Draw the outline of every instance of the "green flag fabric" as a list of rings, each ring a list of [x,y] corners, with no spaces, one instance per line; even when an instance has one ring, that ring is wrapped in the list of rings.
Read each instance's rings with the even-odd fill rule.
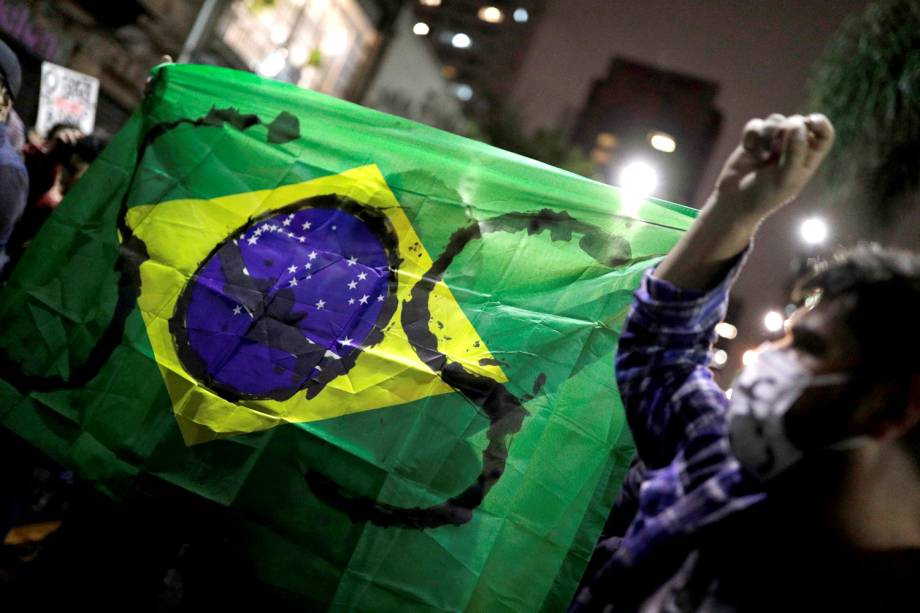
[[[140,108],[41,230],[0,295],[0,422],[118,500],[154,486],[193,494],[226,511],[233,538],[245,543],[253,580],[310,609],[342,611],[558,611],[568,606],[633,453],[613,375],[616,340],[641,274],[669,250],[694,219],[693,210],[661,201],[631,201],[612,188],[467,139],[248,73],[192,65],[163,65],[154,69],[149,93]]]

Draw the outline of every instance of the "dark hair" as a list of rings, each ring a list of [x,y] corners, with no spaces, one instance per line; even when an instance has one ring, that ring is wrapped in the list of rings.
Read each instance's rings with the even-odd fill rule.
[[[92,163],[109,143],[110,139],[107,133],[97,131],[92,134],[80,138],[75,144],[73,149],[74,153],[87,163]]]
[[[59,122],[50,127],[46,135],[46,139],[49,140],[53,139],[57,134],[57,133],[66,129],[73,129],[82,131],[79,126],[73,123],[67,122]]]
[[[101,131],[97,131],[92,134],[80,137],[77,141],[71,144],[67,143],[59,143],[54,152],[55,159],[59,162],[69,166],[72,162],[71,158],[74,156],[78,157],[80,161],[91,164],[108,144],[110,140],[108,133]]]
[[[838,251],[829,259],[816,262],[809,273],[797,283],[794,297],[800,301],[803,296],[820,296],[821,301],[849,299],[846,322],[860,345],[862,361],[866,370],[883,372],[895,379],[920,372],[920,307],[920,255],[904,250],[884,248],[874,243],[865,243],[853,248]]]
[[[903,250],[887,249],[872,242],[838,252],[828,260],[818,262],[797,285],[793,298],[798,300],[805,296],[820,296],[820,300],[848,300],[845,310],[846,323],[857,339],[860,352],[860,365],[855,383],[858,390],[879,382],[893,382],[899,391],[889,400],[892,413],[903,411],[910,399],[911,378],[920,375],[920,269],[920,255]],[[920,426],[913,428],[902,440],[916,460],[920,469]]]

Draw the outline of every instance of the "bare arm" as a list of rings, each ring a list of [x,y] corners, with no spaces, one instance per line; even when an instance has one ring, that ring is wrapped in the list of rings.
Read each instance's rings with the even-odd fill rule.
[[[795,198],[814,174],[832,145],[834,133],[829,120],[821,114],[785,116],[774,114],[765,120],[755,119],[747,123],[741,141],[727,161],[717,181],[716,186],[695,223],[653,273],[658,278],[685,289],[709,289],[721,281],[735,257],[748,245],[762,220]]]

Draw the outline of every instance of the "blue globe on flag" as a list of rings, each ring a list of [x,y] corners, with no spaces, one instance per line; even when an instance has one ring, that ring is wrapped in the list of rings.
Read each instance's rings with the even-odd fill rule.
[[[395,300],[388,299],[395,284],[395,266],[387,244],[393,235],[384,222],[353,201],[337,196],[321,196],[294,205],[252,222],[216,248],[190,280],[180,298],[170,325],[180,358],[191,374],[224,397],[286,399],[303,388],[309,397],[315,396],[330,380],[347,371],[372,335],[377,340],[395,308]]]

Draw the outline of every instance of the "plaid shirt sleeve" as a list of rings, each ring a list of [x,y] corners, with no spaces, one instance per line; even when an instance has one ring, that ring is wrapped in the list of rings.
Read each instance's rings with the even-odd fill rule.
[[[670,578],[682,558],[674,552],[692,553],[692,536],[704,527],[764,500],[762,485],[748,477],[730,450],[725,419],[728,399],[714,381],[709,366],[715,327],[725,315],[729,291],[746,256],[746,252],[740,254],[720,284],[708,291],[684,290],[646,273],[621,334],[617,358],[617,378],[627,417],[644,468],[634,476],[641,480],[635,514],[624,535],[600,541],[581,588],[571,606],[570,612],[637,610],[640,603]]]
[[[725,316],[728,294],[747,252],[740,255],[730,271],[719,285],[708,291],[682,289],[647,272],[635,296],[633,307],[620,337],[616,366],[618,384],[639,456],[648,467],[654,469],[668,465],[693,436],[724,411],[727,401],[724,393],[714,381],[709,367],[716,326]]]

